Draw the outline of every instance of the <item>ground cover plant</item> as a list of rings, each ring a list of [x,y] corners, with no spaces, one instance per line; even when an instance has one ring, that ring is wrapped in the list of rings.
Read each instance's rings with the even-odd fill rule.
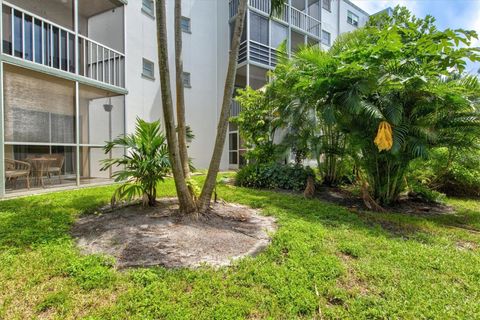
[[[457,214],[431,215],[412,215],[389,213],[356,212],[317,200],[305,200],[302,195],[241,188],[222,183],[218,187],[219,196],[229,202],[245,204],[262,210],[262,214],[274,216],[278,219],[279,228],[270,247],[255,258],[247,258],[228,268],[214,269],[206,267],[197,270],[156,268],[115,271],[112,260],[105,257],[80,255],[69,233],[71,225],[79,215],[94,214],[97,207],[108,203],[115,186],[102,187],[8,200],[0,202],[0,319],[46,318],[73,319],[310,319],[354,318],[359,319],[389,318],[474,319],[480,317],[480,201],[449,199],[448,203],[456,206]],[[158,188],[160,196],[173,196],[175,192],[173,181],[168,179]],[[196,178],[200,184],[204,178]]]

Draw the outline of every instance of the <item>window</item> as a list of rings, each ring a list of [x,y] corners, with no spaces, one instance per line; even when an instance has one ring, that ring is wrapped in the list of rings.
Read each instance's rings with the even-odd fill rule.
[[[331,0],[322,0],[322,8],[330,12],[331,12]]]
[[[359,23],[359,19],[358,15],[355,14],[350,11],[348,11],[347,16],[347,22],[350,24],[356,26],[354,27],[358,27]]]
[[[154,63],[144,58],[143,59],[143,67],[142,76],[143,76],[150,79],[155,79],[154,67]]]
[[[271,40],[271,47],[276,48],[277,48],[287,39],[288,35],[288,28],[276,22],[272,21],[271,28],[272,26],[271,35],[272,39]]]
[[[324,30],[322,30],[322,36],[321,40],[322,44],[329,46],[331,45],[331,34],[328,32]]]
[[[250,36],[251,40],[269,46],[269,24],[268,19],[257,14],[251,13],[250,16]]]
[[[191,88],[191,77],[190,73],[187,72],[183,72],[183,84],[185,88]]]
[[[154,4],[153,0],[142,0],[142,11],[153,17],[154,17]]]
[[[181,17],[181,27],[182,31],[187,33],[191,33],[191,22],[190,18],[185,17]]]

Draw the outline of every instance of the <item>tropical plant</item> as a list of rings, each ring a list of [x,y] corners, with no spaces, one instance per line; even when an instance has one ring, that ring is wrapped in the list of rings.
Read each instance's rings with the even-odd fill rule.
[[[440,147],[432,150],[427,161],[413,161],[409,169],[408,178],[409,184],[421,184],[431,189],[439,191],[452,196],[480,196],[480,150],[470,150],[468,153],[461,149]],[[473,143],[479,145],[478,141]]]
[[[275,162],[278,157],[278,147],[274,142],[275,134],[278,127],[279,118],[275,114],[275,110],[274,106],[268,99],[263,91],[255,90],[250,87],[243,89],[237,90],[236,100],[242,106],[241,111],[238,116],[231,118],[231,122],[238,125],[240,135],[244,143],[245,147],[249,150],[246,155],[247,159],[259,163],[266,163]]]
[[[451,30],[439,31],[434,24],[435,20],[431,15],[422,20],[415,17],[405,8],[397,7],[392,16],[374,17],[365,29],[338,44],[336,48],[339,65],[332,74],[326,75],[334,79],[334,87],[330,88],[329,100],[341,111],[340,124],[360,151],[359,163],[369,184],[375,200],[382,204],[393,203],[404,189],[404,179],[409,163],[416,158],[427,158],[431,149],[438,146],[469,148],[473,137],[479,134],[480,115],[475,107],[475,97],[479,92],[478,80],[472,76],[462,75],[467,59],[479,61],[478,49],[468,47],[473,39],[477,37],[475,31]],[[467,47],[458,47],[461,42]]]
[[[320,129],[307,138],[297,135],[297,143],[307,139],[316,145],[310,149],[323,156],[324,176],[335,176],[337,160],[345,156],[344,150],[356,161],[356,166],[361,169],[358,175],[366,181],[374,200],[382,204],[394,202],[405,187],[405,174],[410,162],[418,158],[427,158],[431,149],[443,146],[461,148],[476,147],[470,142],[479,134],[480,120],[478,109],[479,82],[477,78],[462,74],[467,60],[480,61],[479,49],[469,47],[473,39],[478,37],[475,32],[461,29],[440,31],[434,26],[435,19],[431,16],[421,19],[414,17],[406,8],[396,7],[392,17],[386,15],[374,16],[366,27],[340,37],[328,52],[315,48],[303,48],[289,61],[282,61],[272,74],[273,82],[269,87],[276,92],[270,97],[284,103],[278,110],[281,118],[289,120],[298,133],[313,109]]]
[[[104,148],[105,153],[108,154],[115,148],[122,148],[127,151],[122,157],[105,159],[101,170],[119,169],[112,174],[116,182],[121,182],[121,184],[115,191],[111,200],[112,206],[121,199],[129,201],[137,197],[141,197],[143,206],[152,206],[156,205],[157,186],[159,182],[164,180],[165,176],[170,172],[170,165],[165,137],[161,130],[159,121],[149,122],[137,118],[135,133],[120,137],[108,142]]]
[[[286,133],[281,144],[293,153],[298,164],[307,158],[316,159],[324,182],[328,185],[336,184],[340,177],[340,162],[345,156],[346,142],[345,135],[340,129],[336,122],[339,112],[326,98],[331,79],[317,76],[335,71],[336,63],[333,55],[315,46],[306,46],[299,49],[291,60],[282,58],[271,76],[273,80],[267,88],[271,103],[275,104],[278,116]]]

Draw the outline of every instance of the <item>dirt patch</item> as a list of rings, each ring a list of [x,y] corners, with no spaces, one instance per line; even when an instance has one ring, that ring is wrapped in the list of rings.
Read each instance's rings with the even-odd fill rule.
[[[177,217],[176,212],[178,206],[175,199],[163,199],[157,207],[144,209],[138,206],[130,206],[98,215],[91,215],[80,218],[73,227],[72,233],[82,251],[87,254],[107,254],[116,258],[118,268],[155,266],[159,265],[171,268],[182,267],[197,267],[203,264],[215,266],[223,266],[230,265],[231,261],[249,255],[253,256],[266,247],[270,241],[269,234],[276,229],[274,218],[259,215],[256,210],[243,206],[231,204],[215,204],[208,218]]]
[[[462,240],[458,240],[456,243],[456,247],[458,250],[465,251],[474,251],[478,248],[478,244],[474,242],[470,241]]]
[[[355,271],[351,264],[354,259],[349,255],[343,253],[339,253],[338,255],[343,264],[345,268],[346,273],[342,277],[337,280],[337,286],[343,288],[352,294],[367,295],[370,293],[366,283],[361,279],[357,276]]]
[[[453,207],[439,203],[429,202],[419,198],[408,196],[404,196],[399,199],[399,201],[391,206],[384,207],[385,210],[392,212],[403,213],[415,215],[433,215],[454,214],[455,212]],[[368,209],[365,205],[361,197],[355,195],[348,190],[340,188],[322,186],[322,187],[317,190],[315,195],[318,199],[346,207],[355,212],[361,210],[368,211]]]

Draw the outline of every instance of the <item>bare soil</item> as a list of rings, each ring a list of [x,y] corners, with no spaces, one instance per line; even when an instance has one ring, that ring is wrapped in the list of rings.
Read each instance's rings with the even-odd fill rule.
[[[157,207],[144,209],[137,205],[129,206],[109,212],[81,217],[73,227],[72,233],[83,253],[88,254],[105,254],[115,257],[118,268],[136,267],[161,266],[172,268],[185,267],[197,267],[203,264],[214,266],[227,266],[234,260],[247,256],[253,256],[265,248],[270,242],[270,234],[276,230],[276,226],[274,218],[259,215],[256,210],[243,206],[231,204],[215,204],[208,216],[196,218],[177,215],[178,206],[175,199],[162,199]]]
[[[431,215],[454,214],[454,208],[448,205],[433,202],[429,202],[417,197],[406,196],[401,197],[397,203],[384,207],[385,210],[392,212],[403,213],[415,215]],[[319,199],[349,208],[353,211],[364,210],[368,210],[360,196],[356,196],[347,190],[341,188],[327,187],[323,186],[317,190],[315,196]]]

